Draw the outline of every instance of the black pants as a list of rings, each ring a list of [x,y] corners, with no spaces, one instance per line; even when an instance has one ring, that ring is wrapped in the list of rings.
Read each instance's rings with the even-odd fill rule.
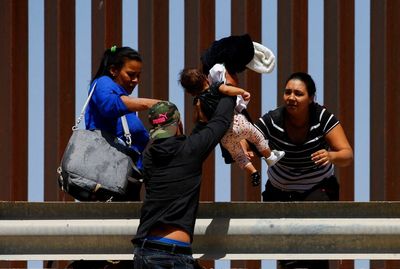
[[[311,189],[303,193],[295,192],[289,192],[283,191],[275,187],[268,181],[266,185],[265,190],[262,194],[263,198],[263,201],[280,201],[284,202],[297,201],[339,201],[339,185],[335,176],[330,177],[325,179],[320,183],[315,186]],[[329,260],[279,260],[278,263],[278,269],[295,269],[299,268],[304,269],[329,269]]]
[[[295,192],[291,192],[283,191],[275,187],[268,181],[267,181],[264,192],[262,193],[263,201],[280,201],[284,202],[295,201],[339,201],[339,185],[335,176],[330,177],[325,179],[311,189],[303,193]]]

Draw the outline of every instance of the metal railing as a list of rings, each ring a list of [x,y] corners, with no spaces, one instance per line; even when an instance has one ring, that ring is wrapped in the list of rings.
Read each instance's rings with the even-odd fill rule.
[[[376,259],[382,260],[400,259],[400,202],[370,202],[366,203],[348,202],[301,202],[285,203],[233,202],[231,203],[200,203],[195,229],[193,248],[196,258],[212,260],[225,259],[233,260],[272,259]],[[52,202],[37,203],[21,202],[0,202],[0,260],[76,260],[80,259],[101,260],[131,260],[133,247],[130,241],[138,228],[141,203],[104,203]]]

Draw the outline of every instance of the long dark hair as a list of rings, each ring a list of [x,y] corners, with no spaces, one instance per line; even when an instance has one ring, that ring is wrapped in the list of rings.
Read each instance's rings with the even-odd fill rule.
[[[119,47],[113,46],[113,47],[106,49],[104,53],[98,69],[94,77],[92,78],[91,83],[96,79],[104,75],[108,76],[112,78],[110,71],[110,67],[113,66],[117,69],[121,69],[127,59],[131,60],[135,60],[139,62],[143,62],[142,61],[141,55],[135,50],[129,47]]]

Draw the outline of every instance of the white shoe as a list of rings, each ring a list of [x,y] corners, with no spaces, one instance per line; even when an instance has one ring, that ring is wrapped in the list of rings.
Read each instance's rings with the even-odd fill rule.
[[[274,165],[283,157],[284,157],[285,153],[284,151],[272,150],[271,154],[268,158],[264,158],[264,159],[269,167],[270,167]]]

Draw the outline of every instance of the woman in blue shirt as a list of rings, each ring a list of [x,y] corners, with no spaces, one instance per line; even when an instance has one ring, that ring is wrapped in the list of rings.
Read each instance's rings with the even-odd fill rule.
[[[121,118],[125,114],[132,140],[131,148],[140,153],[144,150],[149,140],[149,136],[148,132],[135,112],[148,109],[160,100],[145,98],[134,98],[129,96],[140,81],[140,77],[142,69],[142,59],[139,53],[135,50],[129,47],[119,47],[113,46],[105,51],[97,72],[91,81],[91,88],[96,83],[93,94],[88,105],[85,116],[86,129],[92,130],[96,129],[105,131],[118,137],[126,143]],[[136,166],[142,169],[141,157],[140,155]],[[136,193],[137,197],[132,199],[137,201],[139,193]]]

